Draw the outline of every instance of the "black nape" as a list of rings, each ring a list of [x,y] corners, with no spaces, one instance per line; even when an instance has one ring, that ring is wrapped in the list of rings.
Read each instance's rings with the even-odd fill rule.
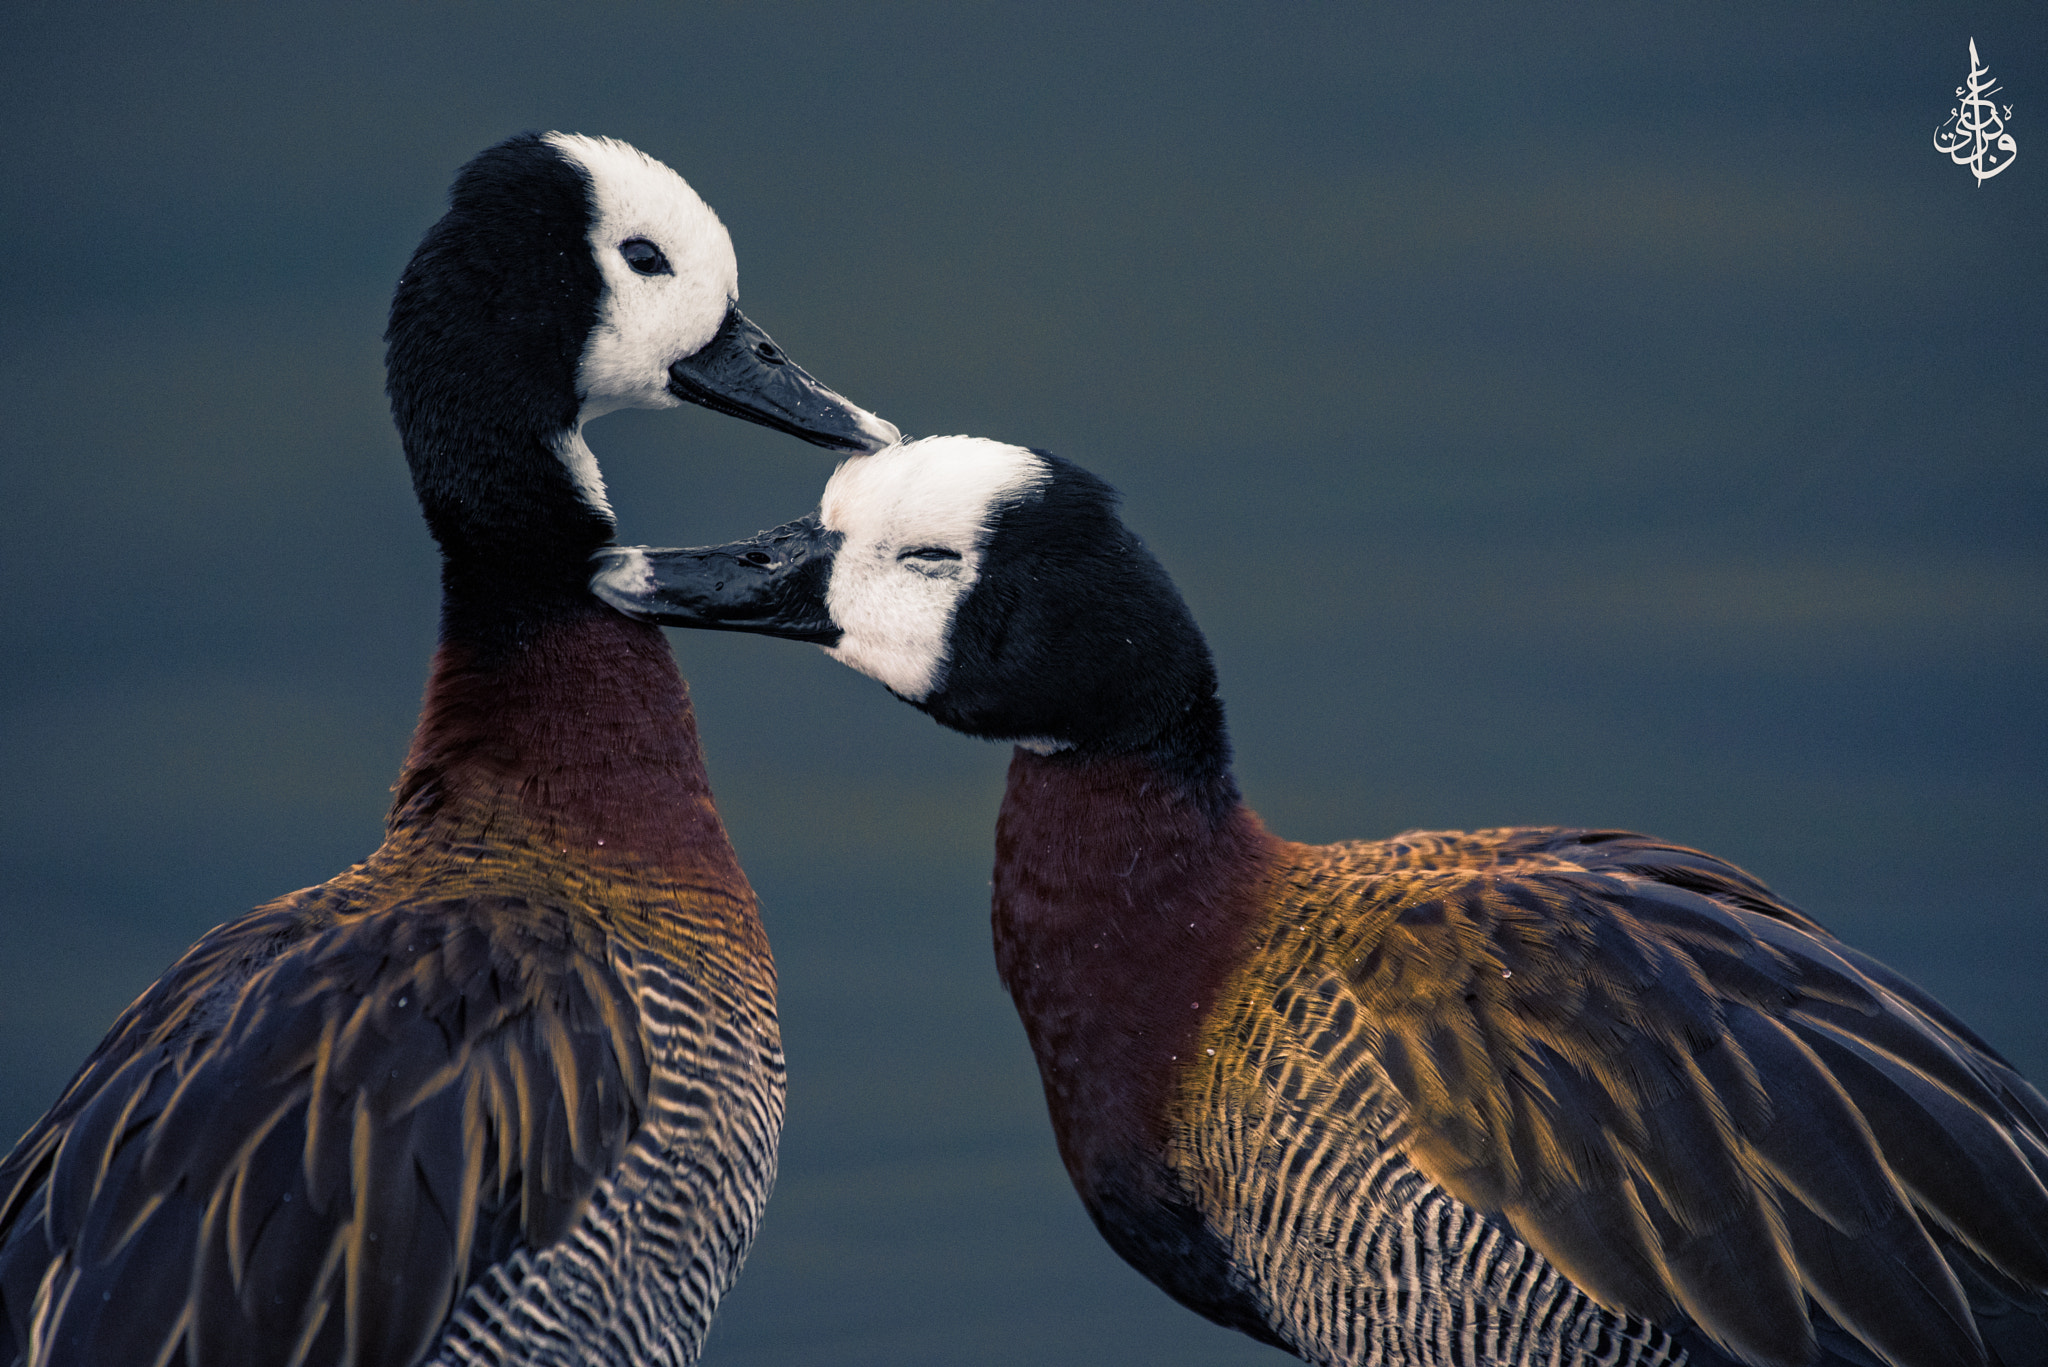
[[[597,315],[603,280],[586,242],[593,211],[587,174],[536,133],[522,133],[482,152],[461,169],[451,191],[451,209],[427,233],[396,288],[386,336],[387,390],[428,525],[450,558],[502,557],[518,547],[526,558],[579,558],[609,538],[611,524],[581,499],[555,451],[555,441],[573,430],[578,416],[577,366]]]
[[[1052,474],[1047,483],[997,511],[975,586],[962,602],[951,632],[948,670],[942,687],[918,705],[944,725],[983,738],[1048,740],[1068,745],[1076,761],[1099,755],[1140,755],[1200,791],[1234,803],[1227,732],[1213,661],[1205,640],[1166,570],[1116,513],[1118,493],[1100,478],[1061,458],[1040,451]]]

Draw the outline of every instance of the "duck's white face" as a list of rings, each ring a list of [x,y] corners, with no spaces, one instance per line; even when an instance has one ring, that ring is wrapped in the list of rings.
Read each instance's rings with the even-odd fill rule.
[[[624,407],[668,408],[682,402],[670,389],[669,366],[700,351],[716,334],[737,294],[737,266],[730,236],[713,211],[675,171],[628,144],[612,139],[556,132],[544,139],[587,172],[592,188],[592,220],[587,240],[604,281],[597,321],[585,345],[577,376],[584,420]]]
[[[943,684],[952,624],[959,605],[977,581],[992,524],[1002,508],[1050,478],[1044,462],[1026,449],[983,439],[956,436],[919,439],[843,462],[825,488],[819,515],[824,528],[843,538],[833,556],[827,599],[830,619],[844,634],[826,653],[876,679],[907,700],[921,701]]]

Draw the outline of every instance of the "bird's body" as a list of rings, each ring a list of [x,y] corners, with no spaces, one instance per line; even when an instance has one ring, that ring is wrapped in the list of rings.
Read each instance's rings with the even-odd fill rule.
[[[527,134],[477,157],[401,283],[391,328],[391,397],[423,505],[444,553],[442,639],[382,845],[360,866],[214,929],[126,1011],[54,1107],[0,1166],[0,1365],[207,1367],[407,1367],[411,1364],[682,1364],[694,1361],[717,1301],[738,1271],[772,1186],[785,1087],[772,960],[755,901],[712,802],[686,688],[659,629],[622,618],[587,593],[587,558],[612,528],[581,421],[651,394],[748,325],[731,303],[731,255],[722,227],[678,176],[620,143]],[[726,407],[847,450],[894,431],[801,376],[810,408],[794,416],[729,383]]]
[[[733,626],[819,641],[949,727],[1019,742],[998,822],[993,907],[997,962],[1036,1054],[1062,1159],[1098,1227],[1120,1254],[1187,1306],[1317,1364],[1419,1367],[1633,1364],[1901,1367],[2048,1364],[2048,1103],[1952,1014],[1722,860],[1627,832],[1514,828],[1307,847],[1269,834],[1239,798],[1208,650],[1165,572],[1115,515],[1109,488],[1056,457],[962,439],[933,439],[848,463],[829,485],[819,516],[744,543],[701,551],[617,552],[596,583],[609,602],[670,624]]]
[[[1829,1319],[1816,1314],[1819,1343],[1808,1349],[1806,1294],[1914,1362],[1969,1361],[1960,1290],[1976,1288],[1980,1330],[2008,1365],[2048,1361],[2046,1282],[2038,1165],[2048,1107],[1969,1031],[1899,978],[1862,959],[1737,869],[1695,852],[1627,833],[1528,828],[1307,846],[1276,839],[1236,803],[1217,821],[1165,772],[1128,758],[1098,763],[1018,752],[999,819],[994,904],[997,963],[1031,1038],[1064,1162],[1097,1225],[1120,1254],[1193,1309],[1322,1364],[1723,1363],[1737,1361],[1688,1325],[1705,1324],[1765,1362],[1863,1363]],[[2035,1286],[2024,1313],[1997,1315],[1999,1285],[1947,1230],[1950,1222]],[[1939,1115],[1970,1162],[1944,1175],[1945,1153],[1919,1131]],[[1889,1084],[1885,1069],[1944,1089],[1953,1117]],[[1943,1255],[1963,1276],[1957,1291],[1937,1291]],[[1853,1107],[1875,1142],[1854,1145]]]
[[[617,1341],[617,1361],[674,1361],[674,1326],[700,1339],[772,1186],[784,1088],[771,958],[753,897],[710,800],[684,686],[657,631],[600,611],[550,630],[509,669],[456,662],[444,648],[386,842],[364,863],[328,882],[281,899],[212,932],[128,1010],[59,1104],[24,1141],[6,1175],[33,1186],[15,1217],[6,1305],[48,1305],[68,1336],[48,1346],[52,1361],[152,1362],[169,1325],[182,1319],[193,1362],[420,1362],[454,1310],[456,1330],[435,1361],[577,1363],[583,1342]]]

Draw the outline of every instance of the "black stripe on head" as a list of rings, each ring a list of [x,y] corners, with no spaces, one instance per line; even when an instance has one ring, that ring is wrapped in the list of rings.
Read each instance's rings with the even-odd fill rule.
[[[533,531],[538,494],[574,498],[574,490],[549,443],[578,420],[577,366],[598,312],[603,282],[588,245],[592,196],[585,172],[536,133],[522,133],[482,152],[461,169],[451,190],[451,208],[426,234],[397,286],[387,332],[387,392],[413,468],[415,486],[436,536],[453,551],[468,531]]]
[[[1038,450],[1051,478],[996,511],[975,586],[961,603],[952,629],[945,684],[920,705],[937,720],[954,729],[994,739],[1045,739],[1093,753],[1149,753],[1178,767],[1218,773],[1229,762],[1214,667],[1206,642],[1165,569],[1117,514],[1118,494],[1106,481],[1059,457]]]

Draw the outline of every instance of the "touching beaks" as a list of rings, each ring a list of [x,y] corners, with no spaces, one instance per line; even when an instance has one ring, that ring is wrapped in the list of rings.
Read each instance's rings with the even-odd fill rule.
[[[826,599],[833,557],[842,534],[826,530],[811,516],[726,545],[700,548],[607,547],[597,553],[591,591],[626,616],[667,626],[749,632],[829,645],[837,645],[843,633],[829,615]]]
[[[702,349],[670,366],[668,390],[679,398],[794,435],[828,449],[846,452],[873,452],[901,441],[900,429],[822,385],[793,361],[735,305],[729,309],[719,331]]]

